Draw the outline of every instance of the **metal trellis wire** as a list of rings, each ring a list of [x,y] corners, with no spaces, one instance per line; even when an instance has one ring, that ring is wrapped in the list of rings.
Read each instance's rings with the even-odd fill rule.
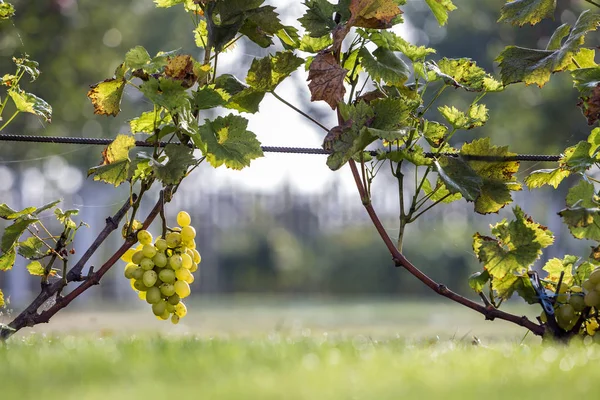
[[[0,141],[26,142],[41,143],[72,144],[89,145],[109,145],[114,139],[104,138],[72,137],[42,136],[38,136],[7,134],[0,134]],[[556,162],[562,159],[560,155],[518,154],[514,156],[464,155],[463,153],[462,158],[473,161],[497,162],[502,161],[522,161],[545,162]],[[262,152],[279,153],[326,155],[331,153],[321,148],[287,147],[277,146],[262,146]],[[448,153],[435,154],[430,152],[426,152],[425,157],[437,157],[441,156],[454,157],[458,157],[460,154]],[[144,141],[135,141],[137,147],[154,147],[154,144]],[[159,142],[159,147],[165,147],[170,142]],[[370,154],[376,155],[377,151],[371,149]]]

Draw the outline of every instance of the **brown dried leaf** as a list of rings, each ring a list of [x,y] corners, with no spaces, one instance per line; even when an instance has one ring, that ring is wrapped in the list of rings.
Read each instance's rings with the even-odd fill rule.
[[[351,0],[350,6],[351,16],[348,24],[353,26],[366,28],[383,29],[391,28],[393,19],[402,13],[398,5],[392,0]]]
[[[187,55],[178,55],[172,58],[169,57],[165,69],[165,75],[175,80],[181,81],[183,87],[188,88],[192,86],[198,78],[194,71],[194,65],[191,56]]]
[[[590,93],[590,95],[585,97],[581,97],[577,105],[581,108],[584,115],[587,119],[589,125],[594,125],[600,118],[600,86],[596,86]]]
[[[344,86],[344,79],[348,71],[340,66],[334,56],[331,52],[322,52],[317,55],[311,64],[308,77],[309,87],[311,94],[311,101],[325,100],[330,105],[332,109],[336,109],[339,102],[342,101],[346,90]]]

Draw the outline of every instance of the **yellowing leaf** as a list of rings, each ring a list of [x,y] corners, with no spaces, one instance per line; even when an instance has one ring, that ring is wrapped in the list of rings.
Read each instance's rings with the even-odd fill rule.
[[[394,19],[402,13],[397,3],[393,0],[351,0],[349,7],[351,13],[351,17],[347,24],[353,26],[366,28],[385,29],[390,28]]]
[[[51,122],[52,113],[52,109],[50,105],[42,99],[33,94],[24,91],[17,87],[13,87],[8,92],[16,107],[20,111],[34,114],[44,118],[47,122]]]
[[[556,0],[511,0],[501,8],[501,16],[498,21],[504,21],[512,24],[521,26],[527,23],[534,25],[541,21],[543,19],[553,17],[556,6]]]
[[[34,261],[30,263],[29,263],[26,267],[30,274],[36,276],[44,276],[45,274],[45,270],[41,263],[38,261]]]
[[[551,185],[556,189],[561,182],[572,173],[567,169],[559,167],[554,169],[545,169],[537,170],[531,173],[525,180],[526,185],[531,189],[540,187],[544,185]]]
[[[120,111],[120,104],[124,88],[126,82],[124,78],[119,79],[109,79],[92,86],[87,95],[90,99],[94,107],[94,114],[107,115],[116,116]]]
[[[456,9],[456,7],[451,0],[425,0],[428,6],[429,6],[438,22],[441,25],[445,25],[448,19],[448,13]]]
[[[99,180],[113,185],[118,186],[127,179],[130,163],[129,154],[129,150],[135,146],[135,139],[127,135],[118,135],[116,139],[104,149],[102,153],[103,161],[99,166],[89,169],[87,176],[94,175],[94,180]]]

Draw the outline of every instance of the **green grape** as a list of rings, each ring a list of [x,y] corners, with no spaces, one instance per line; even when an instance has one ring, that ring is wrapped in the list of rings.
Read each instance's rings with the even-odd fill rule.
[[[591,273],[588,279],[590,281],[595,285],[599,284],[600,282],[600,268],[597,268]]]
[[[540,315],[540,321],[543,323],[547,323],[547,316],[545,312],[546,311],[542,311]]]
[[[143,246],[142,252],[146,258],[152,259],[157,253],[157,249],[151,244],[147,244]]]
[[[582,293],[583,291],[582,287],[580,286],[575,285],[570,288],[571,293]]]
[[[191,226],[184,226],[181,231],[180,237],[181,236],[181,241],[190,241],[194,239],[196,235],[196,233],[195,229]]]
[[[174,285],[175,292],[183,299],[190,295],[191,291],[190,287],[188,283],[184,281],[176,281]]]
[[[588,280],[587,280],[583,282],[582,287],[585,291],[590,291],[595,289],[595,284]]]
[[[163,282],[167,283],[171,283],[171,284],[175,282],[176,274],[173,270],[169,269],[164,269],[159,272],[159,277]]]
[[[197,271],[198,269],[198,264],[197,264],[194,262],[193,261],[191,268],[190,267],[190,272],[193,273]]]
[[[597,307],[600,303],[600,295],[597,291],[592,290],[585,295],[584,300],[586,305],[590,307]]]
[[[167,250],[168,247],[167,242],[163,239],[157,239],[154,245],[159,252],[163,252]]]
[[[569,300],[569,304],[573,307],[575,311],[580,312],[584,310],[586,306],[585,302],[584,297],[583,295],[578,295],[572,294]]]
[[[166,301],[162,300],[160,300],[160,301],[152,305],[152,310],[154,314],[154,315],[159,316],[163,315],[165,313],[166,309]]]
[[[138,267],[137,265],[132,263],[128,263],[125,267],[124,272],[124,276],[128,279],[132,279],[135,271],[136,271]]]
[[[142,251],[136,251],[132,256],[132,257],[131,261],[136,264],[139,265],[142,260],[143,260],[144,256]]]
[[[196,242],[193,240],[189,240],[191,241],[185,241],[181,243],[186,247],[190,249],[195,249],[196,247]]]
[[[177,254],[173,254],[169,259],[169,266],[174,270],[176,270],[182,267],[182,256]]]
[[[175,311],[175,306],[171,304],[168,301],[167,303],[167,311],[170,313],[174,313]]]
[[[159,288],[157,287],[150,287],[146,293],[146,301],[150,304],[155,304],[162,300],[162,294]]]
[[[141,280],[145,271],[140,267],[138,267],[133,271],[132,276],[132,278],[136,280]]]
[[[183,302],[179,302],[179,303],[175,305],[175,315],[176,315],[181,318],[185,317],[187,314],[187,308]]]
[[[179,296],[180,295],[174,294],[168,298],[168,303],[173,305],[177,305],[180,301],[181,300]]]
[[[178,280],[185,281],[187,282],[190,277],[192,276],[189,270],[188,270],[184,268],[181,268],[176,271],[175,270],[175,275]]]
[[[201,256],[198,250],[194,248],[190,250],[194,253],[192,255],[193,261],[197,264],[199,264],[201,261]]]
[[[175,293],[175,288],[173,284],[169,283],[164,283],[160,286],[160,290],[162,294],[166,297],[169,297],[174,295]]]
[[[177,324],[179,323],[180,319],[179,315],[173,314],[171,318],[171,322],[176,325]]]
[[[557,322],[561,328],[567,330],[571,322],[575,317],[575,311],[572,305],[568,304],[560,306],[556,311],[556,316]]]
[[[165,311],[162,315],[158,317],[161,320],[168,320],[170,316],[170,314],[166,309]]]
[[[169,248],[175,248],[179,247],[182,241],[181,236],[181,234],[177,232],[171,232],[167,234],[165,239],[167,244]]]
[[[145,291],[149,288],[144,284],[143,280],[139,279],[141,280],[135,280],[133,286],[134,284],[134,288],[139,291]]]
[[[193,261],[189,254],[185,253],[183,254],[181,254],[182,262],[182,267],[185,269],[189,269],[192,267]]]
[[[183,211],[181,211],[177,214],[176,221],[177,219],[177,224],[183,227],[190,225],[191,221],[191,217],[190,216],[187,212]]]
[[[159,253],[156,253],[152,260],[153,261],[155,266],[160,268],[164,268],[167,265],[168,261],[167,256],[163,253]]]
[[[132,258],[133,254],[137,251],[134,249],[130,248],[121,256],[121,260],[122,260],[127,263],[128,263],[132,262]]]
[[[144,273],[142,280],[146,286],[150,288],[154,286],[158,278],[158,277],[157,273],[153,270],[149,270]]]
[[[145,271],[152,270],[154,267],[154,262],[151,260],[153,259],[145,258],[141,261],[140,265],[142,269],[147,270]]]
[[[153,243],[152,242],[152,238],[153,240],[151,233],[146,230],[141,230],[137,232],[137,238],[140,244],[144,245]]]

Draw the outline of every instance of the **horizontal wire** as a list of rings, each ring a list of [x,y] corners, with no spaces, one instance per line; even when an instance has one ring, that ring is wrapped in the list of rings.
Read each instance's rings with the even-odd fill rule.
[[[70,137],[42,136],[19,135],[7,134],[0,134],[0,141],[26,142],[43,143],[68,144],[93,145],[109,145],[114,139],[104,138]],[[495,162],[502,161],[519,161],[556,162],[561,159],[561,155],[549,155],[519,154],[512,156],[462,155],[454,153],[436,153],[426,152],[425,156],[431,158],[439,156],[456,157],[460,156],[464,159],[475,161]],[[321,148],[287,147],[278,146],[261,146],[263,152],[280,153],[326,155],[331,153]],[[134,144],[139,147],[155,147],[153,143],[138,140]],[[163,147],[169,144],[176,144],[178,143],[159,142],[158,146]],[[378,151],[369,151],[371,155],[376,155]]]

